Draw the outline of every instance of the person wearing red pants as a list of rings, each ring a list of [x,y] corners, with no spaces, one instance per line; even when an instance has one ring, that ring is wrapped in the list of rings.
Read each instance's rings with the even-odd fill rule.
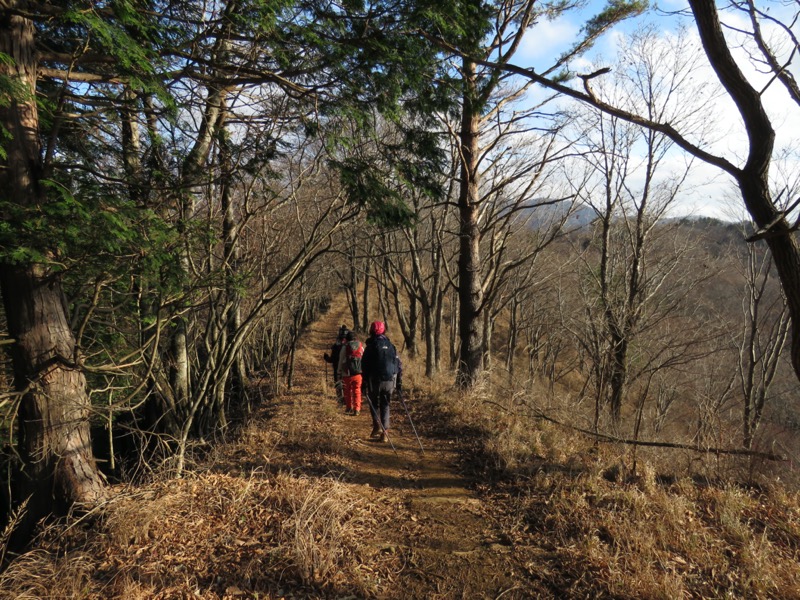
[[[340,355],[339,366],[344,385],[344,394],[346,407],[345,414],[358,416],[361,411],[362,399],[361,395],[362,375],[362,367],[361,363],[364,350],[363,344],[358,339],[354,331],[348,331],[346,335],[346,343]]]

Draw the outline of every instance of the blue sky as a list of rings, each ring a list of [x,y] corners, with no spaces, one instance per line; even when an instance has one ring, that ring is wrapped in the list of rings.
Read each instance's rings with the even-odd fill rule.
[[[527,35],[513,62],[519,66],[530,67],[540,70],[547,67],[554,57],[569,48],[578,35],[584,20],[600,10],[603,2],[593,1],[584,10],[571,13],[554,21],[541,23]],[[646,23],[653,24],[665,37],[671,35],[682,25],[696,38],[693,21],[689,18],[677,15],[677,11],[688,11],[688,4],[682,0],[665,0],[641,16],[624,22],[605,35],[585,57],[573,65],[576,71],[591,72],[593,63],[613,66],[616,59],[617,47],[621,37]],[[700,163],[696,168],[677,210],[682,213],[692,213],[731,219],[741,215],[740,202],[731,180],[717,169]],[[781,86],[774,83],[766,88],[763,98],[777,134],[777,146],[778,150],[800,146],[800,109]],[[717,140],[707,147],[714,152],[724,156],[736,164],[740,164],[746,145],[744,129],[733,105],[727,98],[723,98],[713,107],[709,119],[716,118],[718,122],[715,131]],[[769,80],[753,68],[735,33],[728,31],[728,36],[740,67],[758,87],[765,87]],[[743,15],[725,13],[722,21],[737,27],[747,28],[748,24]],[[781,167],[789,179],[800,170],[800,161],[794,157]],[[770,14],[774,15],[791,10],[791,6],[770,2]],[[702,75],[713,85],[716,77],[708,67]],[[683,159],[679,156],[675,156],[676,162]],[[796,65],[792,70],[798,73]]]

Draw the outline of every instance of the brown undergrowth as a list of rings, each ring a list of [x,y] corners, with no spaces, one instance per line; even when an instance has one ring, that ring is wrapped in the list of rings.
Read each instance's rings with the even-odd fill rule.
[[[13,562],[0,579],[1,598],[132,598],[341,597],[355,593],[364,597],[375,591],[383,570],[389,569],[392,561],[373,562],[370,549],[360,542],[373,524],[369,504],[333,479],[314,480],[284,472],[272,477],[258,470],[245,474],[197,473],[188,478],[149,485],[136,491],[120,492],[90,529],[78,523],[52,525],[43,532],[33,550]],[[362,567],[372,561],[373,569]]]
[[[529,417],[510,393],[500,394],[480,385],[465,398],[455,399],[451,393],[433,393],[438,413],[452,431],[470,430],[470,436],[463,439],[465,467],[485,481],[477,486],[485,503],[494,505],[502,528],[510,538],[513,558],[523,565],[529,579],[548,589],[554,598],[772,598],[779,599],[800,598],[800,503],[796,492],[784,489],[780,483],[753,485],[733,477],[701,477],[682,466],[690,461],[674,451],[662,451],[652,463],[640,455],[635,473],[631,467],[631,448],[598,444],[567,429]],[[671,463],[674,469],[667,473],[655,470]],[[721,471],[744,473],[728,464]]]
[[[454,390],[450,374],[428,382],[406,357],[406,402],[424,448],[422,452],[401,404],[393,405],[392,447],[369,439],[369,416],[345,417],[322,380],[321,354],[344,316],[335,312],[305,333],[294,389],[268,400],[230,440],[205,453],[182,479],[157,478],[147,485],[115,488],[112,501],[87,516],[47,524],[30,551],[15,558],[0,576],[0,598],[106,599],[371,598],[381,599],[670,598],[800,598],[800,503],[795,493],[775,484],[748,485],[719,473],[732,469],[689,471],[682,466],[697,458],[679,454],[639,455],[633,472],[630,448],[598,444],[567,429],[532,418],[522,396],[495,383],[479,385],[467,395]]]

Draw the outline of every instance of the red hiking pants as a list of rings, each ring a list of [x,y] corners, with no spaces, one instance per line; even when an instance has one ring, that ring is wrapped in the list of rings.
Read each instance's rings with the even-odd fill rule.
[[[361,394],[362,374],[347,376],[343,377],[344,385],[344,393],[346,408],[357,411],[361,411],[362,399]]]

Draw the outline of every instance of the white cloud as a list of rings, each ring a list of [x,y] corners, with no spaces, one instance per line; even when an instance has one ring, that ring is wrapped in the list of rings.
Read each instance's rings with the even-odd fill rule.
[[[580,28],[568,18],[563,17],[554,20],[542,22],[526,34],[515,57],[515,62],[540,69],[549,67],[555,58],[567,50],[576,41]]]
[[[726,32],[734,56],[743,72],[757,89],[765,89],[762,98],[776,133],[776,153],[788,147],[795,148],[800,152],[800,109],[779,82],[756,69],[748,53],[742,35],[729,28]],[[685,0],[667,0],[661,4],[659,13],[651,12],[638,19],[626,21],[600,39],[591,52],[573,62],[572,71],[589,72],[600,62],[613,68],[621,37],[646,21],[661,30],[665,41],[674,36],[678,27],[684,25],[696,43],[700,58],[704,58],[695,25],[691,19],[674,15],[679,11],[689,11]],[[741,201],[732,179],[717,168],[697,160],[675,210],[683,213],[731,218],[731,202]],[[546,68],[577,39],[582,21],[590,11],[544,23],[528,33],[514,61],[517,65],[539,69]],[[703,141],[703,148],[741,167],[746,157],[748,146],[746,131],[736,108],[727,94],[721,93],[719,98],[700,115],[702,123],[712,125],[709,138]],[[745,14],[725,12],[722,16],[724,23],[741,30],[750,29]],[[718,85],[717,77],[706,63],[693,71],[695,80],[708,82],[707,86]],[[781,167],[784,172],[800,173],[800,157],[790,156],[784,159]],[[765,24],[764,31],[768,38],[780,32],[776,27]],[[687,160],[681,151],[674,150],[675,162]],[[541,99],[548,94],[538,90],[530,96]],[[687,106],[693,98],[686,97]],[[772,11],[770,16],[779,17]]]

